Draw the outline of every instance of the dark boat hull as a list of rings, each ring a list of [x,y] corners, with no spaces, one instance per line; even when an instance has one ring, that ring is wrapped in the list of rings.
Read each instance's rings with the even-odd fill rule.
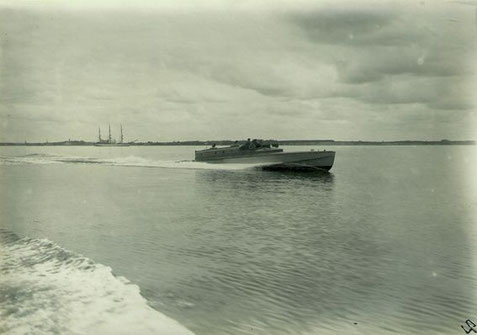
[[[253,164],[265,170],[284,170],[307,171],[313,171],[318,170],[329,171],[333,166],[335,155],[335,151],[309,151],[307,152],[287,152],[268,153],[245,155],[239,157],[219,158],[207,160],[208,163],[233,164]]]

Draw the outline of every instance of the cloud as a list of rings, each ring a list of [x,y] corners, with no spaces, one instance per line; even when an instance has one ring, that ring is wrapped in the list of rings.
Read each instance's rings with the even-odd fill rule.
[[[396,13],[387,9],[382,10],[359,7],[360,8],[338,7],[329,7],[303,13],[294,13],[290,15],[290,20],[301,28],[306,34],[309,39],[315,43],[338,45],[352,45],[361,47],[365,47],[369,45],[393,45],[405,43],[407,41],[398,33],[387,29],[397,17]]]
[[[51,7],[39,9],[27,6],[0,10],[2,25],[0,67],[0,117],[10,114],[8,126],[0,130],[9,139],[17,138],[16,128],[22,128],[21,139],[31,129],[31,134],[49,133],[61,140],[76,132],[88,139],[95,136],[97,125],[122,122],[132,137],[147,140],[217,137],[340,138],[426,137],[423,119],[428,114],[437,125],[427,136],[435,136],[434,129],[440,129],[443,137],[455,137],[462,133],[472,134],[471,129],[459,129],[466,122],[448,122],[450,114],[469,121],[475,104],[472,88],[474,80],[474,16],[455,4],[425,7],[418,5],[401,6],[399,2],[357,6],[352,3],[334,2],[327,5],[306,1],[294,6],[287,2],[232,5],[231,1],[221,1],[204,7],[176,6],[172,3],[162,6],[95,7],[79,10]],[[419,121],[407,130],[402,124]],[[363,120],[378,120],[367,125]]]
[[[473,41],[474,33],[470,26],[472,18],[466,12],[464,16],[460,7],[453,5],[442,9],[411,6],[369,8],[365,6],[353,7],[321,8],[317,10],[304,13],[294,13],[289,16],[289,20],[298,27],[312,43],[326,46],[338,69],[342,80],[351,83],[359,83],[380,80],[386,75],[397,75],[407,73],[425,76],[450,76],[468,73],[475,50]],[[445,21],[448,16],[460,17],[462,22],[458,25]]]

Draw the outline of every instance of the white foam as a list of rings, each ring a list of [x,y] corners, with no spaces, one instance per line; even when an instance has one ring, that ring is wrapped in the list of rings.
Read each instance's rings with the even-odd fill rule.
[[[134,156],[120,157],[108,159],[104,159],[91,157],[66,156],[50,155],[29,155],[27,156],[1,157],[0,162],[2,164],[60,164],[58,163],[69,164],[77,163],[86,164],[99,164],[113,166],[136,167],[162,168],[179,169],[224,170],[242,170],[256,167],[262,164],[253,164],[249,163],[245,164],[213,164],[204,162],[188,161],[156,160]]]
[[[116,158],[109,160],[104,160],[105,163],[109,163],[115,166],[129,166],[152,167],[163,168],[186,169],[196,169],[219,170],[240,170],[250,168],[257,166],[257,164],[214,164],[203,162],[189,161],[185,160],[181,161],[153,160],[148,159],[140,157],[132,156],[122,157]]]
[[[51,155],[33,154],[28,155],[18,156],[0,156],[0,165],[10,165],[33,164],[46,164],[61,163],[54,160],[55,156]]]
[[[109,267],[96,263],[89,259],[72,253],[47,240],[29,239],[21,239],[13,243],[7,243],[0,252],[0,288],[3,299],[0,309],[0,333],[15,334],[122,334],[193,334],[174,320],[152,309],[139,292],[139,287],[122,277],[115,277]]]

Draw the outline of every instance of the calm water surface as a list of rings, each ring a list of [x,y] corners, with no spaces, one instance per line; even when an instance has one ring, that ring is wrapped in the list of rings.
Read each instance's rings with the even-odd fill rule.
[[[121,319],[128,310],[148,309],[147,305],[175,320],[196,334],[463,334],[460,326],[469,317],[477,323],[477,180],[474,176],[477,163],[477,148],[473,146],[450,146],[342,147],[326,147],[338,153],[331,174],[267,172],[240,165],[213,165],[191,162],[194,147],[4,147],[0,149],[0,215],[6,250],[23,262],[3,267],[10,279],[27,277],[21,268],[29,265],[28,276],[44,270],[36,264],[24,265],[24,259],[33,253],[44,264],[43,252],[56,262],[45,271],[47,277],[65,272],[82,279],[72,283],[84,301],[84,310],[89,310],[94,295],[110,288],[112,296],[135,283],[146,301],[142,307],[129,307],[127,297],[121,311],[109,308],[100,318]],[[14,309],[29,306],[47,307],[60,315],[67,313],[62,303],[52,307],[50,297],[17,298],[11,286],[8,291],[3,290],[4,314],[10,317],[4,329],[19,333],[21,323],[43,322],[36,312],[18,313]],[[131,284],[120,284],[112,277],[96,277],[99,270],[87,272],[73,263],[91,263],[95,269],[111,268],[114,275],[127,277]],[[62,333],[81,331],[68,315],[69,328],[49,328]],[[307,150],[311,147],[290,147],[285,150]],[[92,325],[102,322],[90,315]],[[143,313],[140,320],[151,318]]]

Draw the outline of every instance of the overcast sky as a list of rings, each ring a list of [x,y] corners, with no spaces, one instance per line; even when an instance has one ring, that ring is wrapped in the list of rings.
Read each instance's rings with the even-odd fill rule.
[[[477,30],[476,17],[477,1],[406,1],[353,2],[335,1],[75,1],[0,1],[0,141],[52,141],[70,139],[96,140],[98,125],[106,134],[108,123],[113,127],[113,137],[118,137],[119,123],[123,124],[126,140],[136,139],[147,141],[261,138],[292,139],[379,140],[412,139],[477,139],[477,109],[476,60]]]

